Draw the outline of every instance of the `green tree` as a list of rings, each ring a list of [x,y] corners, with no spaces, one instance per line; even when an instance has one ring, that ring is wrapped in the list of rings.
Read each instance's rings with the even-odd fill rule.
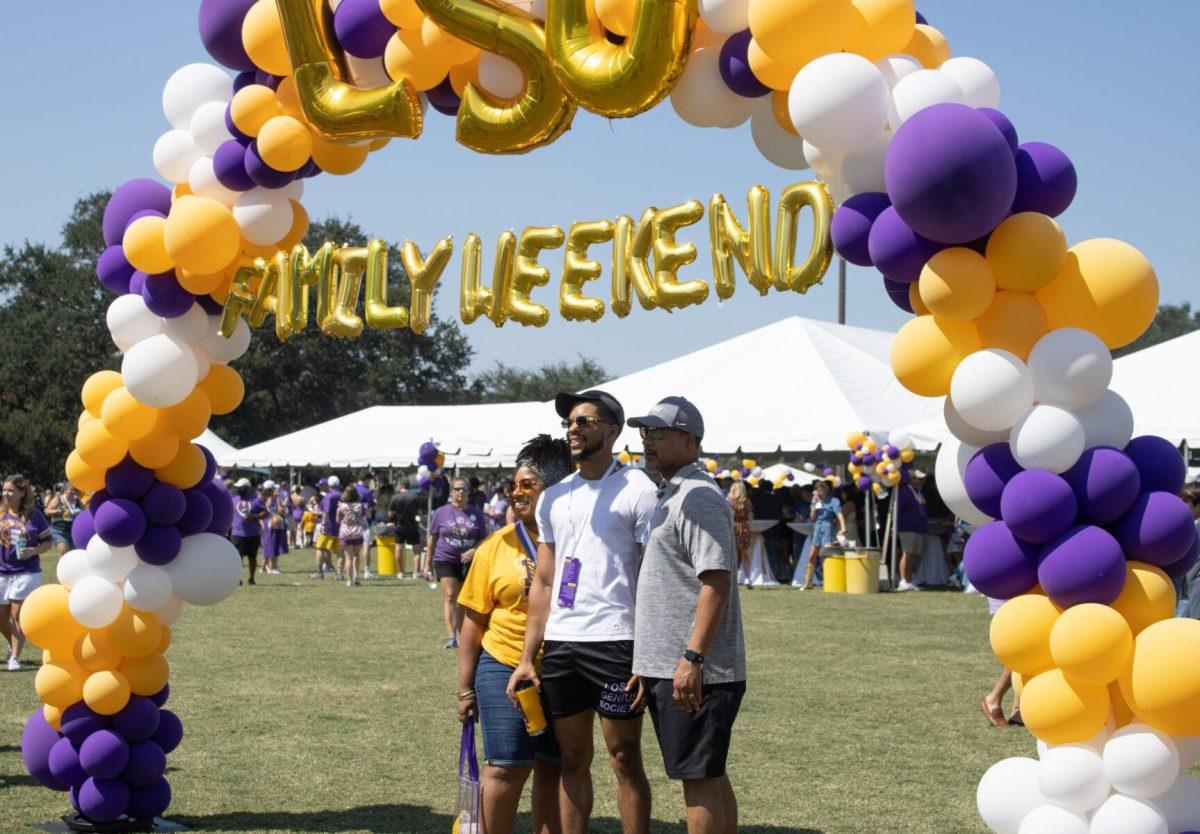
[[[579,356],[577,361],[573,363],[566,361],[545,364],[535,370],[512,368],[504,365],[499,362],[476,378],[473,387],[478,402],[542,402],[550,400],[558,393],[564,391],[578,391],[593,387],[609,378],[602,366],[591,358]]]
[[[1164,303],[1160,306],[1154,320],[1148,329],[1135,341],[1115,351],[1114,356],[1118,357],[1188,334],[1200,328],[1200,310],[1192,310],[1190,302],[1184,302],[1177,304]]]

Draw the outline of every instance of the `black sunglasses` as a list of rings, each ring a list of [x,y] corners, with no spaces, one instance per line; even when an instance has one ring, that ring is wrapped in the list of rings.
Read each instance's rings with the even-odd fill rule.
[[[468,488],[464,487],[453,487],[452,486],[451,491],[456,493],[461,492],[466,492]]]
[[[598,417],[585,415],[572,418],[566,418],[561,421],[561,426],[565,429],[569,429],[573,426],[580,428],[586,428],[591,425],[605,423],[610,422]]]
[[[639,431],[642,439],[651,439],[658,442],[668,432],[681,432],[681,430],[671,427],[640,427]]]

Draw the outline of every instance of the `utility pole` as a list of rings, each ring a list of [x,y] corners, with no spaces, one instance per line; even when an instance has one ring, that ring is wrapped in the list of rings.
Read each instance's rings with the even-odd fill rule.
[[[846,324],[846,262],[844,258],[838,257],[838,324]]]

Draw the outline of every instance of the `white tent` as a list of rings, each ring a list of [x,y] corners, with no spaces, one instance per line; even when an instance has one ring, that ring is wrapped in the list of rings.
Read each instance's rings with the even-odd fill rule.
[[[1121,357],[1115,361],[1113,377],[1110,387],[1126,399],[1134,414],[1136,435],[1152,434],[1164,437],[1177,445],[1186,442],[1192,449],[1200,446],[1200,330]]]
[[[215,457],[219,466],[227,467],[233,465],[238,450],[209,429],[205,430],[195,442],[207,448]]]

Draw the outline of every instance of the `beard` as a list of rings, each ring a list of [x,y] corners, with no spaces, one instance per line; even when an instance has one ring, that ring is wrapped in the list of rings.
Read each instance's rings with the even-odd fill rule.
[[[572,452],[571,455],[572,462],[579,463],[590,458],[603,450],[605,445],[602,439],[581,448],[578,452]]]

